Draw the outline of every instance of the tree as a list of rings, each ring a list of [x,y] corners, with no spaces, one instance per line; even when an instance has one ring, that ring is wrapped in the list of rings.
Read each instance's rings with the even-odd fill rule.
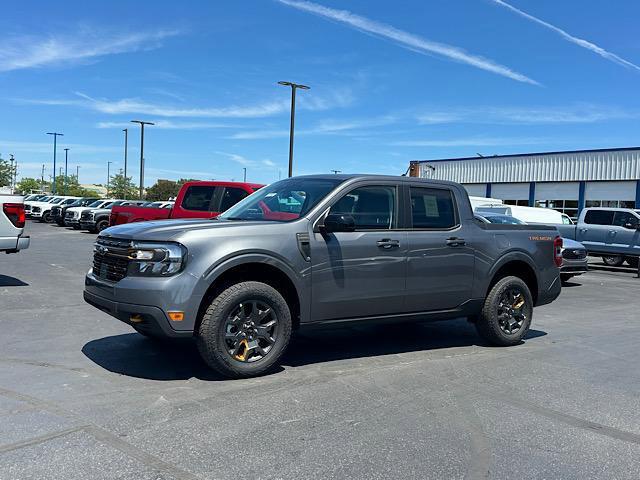
[[[180,179],[176,181],[159,179],[154,185],[146,189],[146,199],[150,201],[165,201],[172,197],[176,197],[180,189],[185,182],[194,181],[191,179]]]
[[[9,186],[11,185],[12,181],[14,175],[15,167],[10,164],[10,162],[5,160],[0,157],[0,187]]]
[[[30,193],[33,191],[39,191],[41,188],[40,181],[33,178],[28,177],[24,177],[17,183],[16,187],[17,191],[18,191],[25,195]]]
[[[69,175],[66,179],[66,194],[65,191],[65,175],[58,175],[55,182],[56,186],[56,195],[65,195],[81,197],[94,197],[98,196],[94,190],[85,189],[79,185],[78,180],[76,175]]]
[[[132,181],[132,177],[125,177],[121,168],[119,173],[111,176],[108,188],[108,195],[114,198],[125,199],[130,199],[138,197],[138,190]]]

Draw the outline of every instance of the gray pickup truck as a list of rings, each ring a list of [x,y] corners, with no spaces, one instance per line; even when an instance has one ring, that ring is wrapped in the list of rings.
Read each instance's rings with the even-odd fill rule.
[[[640,254],[640,210],[617,208],[587,208],[582,211],[576,225],[558,225],[557,227],[563,237],[575,240],[583,244],[590,255],[602,256],[604,263],[610,266],[621,266],[626,259],[628,264],[637,268]]]
[[[491,344],[507,346],[519,344],[531,325],[533,307],[553,302],[562,290],[559,276],[562,242],[554,226],[488,224],[475,220],[465,189],[456,183],[402,177],[350,175],[318,175],[289,178],[264,187],[237,204],[214,220],[175,220],[125,224],[104,230],[95,243],[92,269],[86,274],[84,298],[89,303],[128,324],[148,337],[195,337],[200,354],[210,367],[229,377],[246,377],[262,374],[275,365],[285,351],[293,329],[314,323],[361,321],[441,320],[467,316],[475,324],[480,335]]]

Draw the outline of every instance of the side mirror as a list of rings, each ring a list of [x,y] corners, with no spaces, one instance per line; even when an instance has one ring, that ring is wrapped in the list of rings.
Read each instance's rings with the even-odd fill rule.
[[[628,222],[624,224],[624,228],[635,230],[639,230],[640,228],[640,223],[636,223]]]
[[[329,214],[324,221],[324,231],[328,233],[331,232],[351,232],[355,231],[355,222],[354,218],[350,215],[346,214]]]

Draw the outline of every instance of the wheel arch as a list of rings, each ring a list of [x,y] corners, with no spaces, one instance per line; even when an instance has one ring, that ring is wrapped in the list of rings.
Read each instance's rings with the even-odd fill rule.
[[[514,276],[523,280],[527,285],[531,293],[535,305],[537,303],[540,286],[535,264],[531,258],[527,255],[519,252],[511,252],[500,259],[491,270],[488,276],[491,279],[487,286],[485,293],[485,298],[497,282],[501,279],[507,276]]]

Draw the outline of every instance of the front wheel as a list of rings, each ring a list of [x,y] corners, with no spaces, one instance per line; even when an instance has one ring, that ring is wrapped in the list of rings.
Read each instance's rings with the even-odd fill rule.
[[[602,256],[602,259],[605,264],[606,265],[612,267],[617,267],[622,265],[624,261],[624,257],[620,255],[609,255],[607,256]]]
[[[626,257],[626,261],[628,264],[629,265],[634,268],[638,268],[639,258],[640,257]]]
[[[41,222],[49,223],[51,220],[51,216],[49,212],[44,212],[41,218]]]
[[[108,219],[104,219],[97,222],[96,223],[96,229],[98,233],[109,227],[109,223]]]
[[[248,281],[230,286],[215,297],[203,316],[197,336],[197,344],[200,354],[208,366],[225,376],[233,378],[245,378],[261,375],[272,369],[287,348],[291,335],[292,325],[290,309],[282,295],[271,286],[260,282]]]
[[[509,276],[498,281],[492,288],[486,298],[480,315],[475,325],[480,336],[493,345],[500,346],[510,346],[519,344],[527,332],[531,323],[533,311],[533,300],[529,288],[521,278]]]

